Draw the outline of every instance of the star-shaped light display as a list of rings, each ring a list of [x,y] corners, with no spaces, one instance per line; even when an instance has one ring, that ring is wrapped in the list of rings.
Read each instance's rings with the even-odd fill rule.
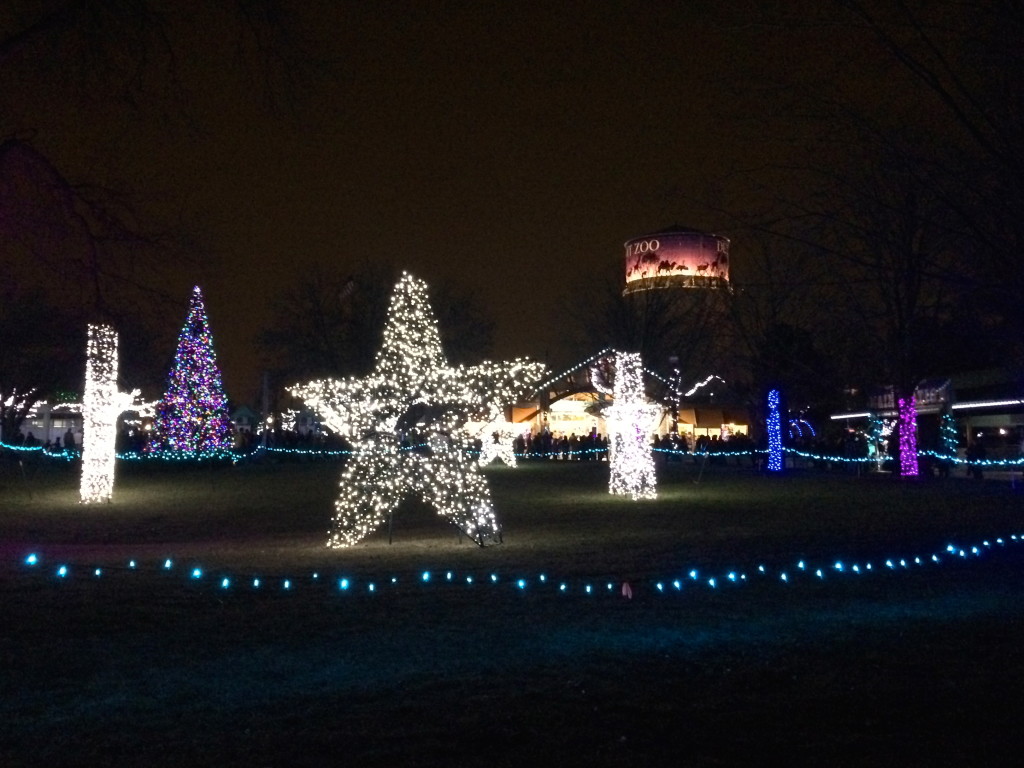
[[[404,272],[391,297],[382,346],[378,352],[374,372],[363,378],[315,381],[289,389],[318,413],[327,427],[355,435],[356,449],[345,466],[328,547],[347,547],[359,541],[382,524],[407,494],[418,494],[481,546],[500,540],[500,529],[485,478],[479,473],[464,426],[470,417],[486,417],[492,404],[512,402],[543,377],[545,366],[528,360],[450,367],[444,357],[437,322],[429,303],[425,283]]]
[[[648,435],[660,415],[660,408],[646,402],[643,389],[641,359],[639,354],[618,352],[616,356],[616,368],[614,386],[614,404],[606,409],[605,415],[609,438],[609,457],[610,469],[609,492],[614,495],[629,495],[636,499],[656,497],[656,481],[653,459]]]
[[[510,467],[517,467],[517,462],[514,450],[514,442],[516,437],[522,430],[523,425],[505,420],[502,415],[497,415],[478,429],[475,433],[481,444],[479,463],[481,467],[486,466],[496,459],[500,460]]]

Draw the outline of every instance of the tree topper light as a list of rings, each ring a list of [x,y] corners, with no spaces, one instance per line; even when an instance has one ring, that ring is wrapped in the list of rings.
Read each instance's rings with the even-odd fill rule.
[[[424,282],[404,272],[391,297],[383,338],[373,372],[364,378],[323,379],[292,387],[288,390],[318,413],[329,428],[351,430],[356,448],[345,465],[328,547],[351,547],[381,525],[393,512],[406,494],[418,494],[480,546],[500,540],[500,529],[487,484],[471,454],[470,438],[463,428],[470,417],[486,417],[493,403],[513,402],[544,376],[545,365],[524,359],[450,367],[443,354],[438,327]]]

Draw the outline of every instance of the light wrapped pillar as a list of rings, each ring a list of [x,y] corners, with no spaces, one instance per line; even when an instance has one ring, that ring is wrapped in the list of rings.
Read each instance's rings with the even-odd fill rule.
[[[118,360],[118,334],[109,324],[89,324],[88,329],[85,386],[83,400],[83,434],[80,503],[110,502],[112,496],[114,477],[116,427],[118,415],[131,406],[135,393],[122,393],[117,390]]]
[[[780,472],[783,468],[783,453],[780,408],[780,392],[774,388],[768,394],[767,437],[768,449],[767,470],[774,472]]]
[[[908,399],[899,398],[898,403],[899,427],[899,444],[900,472],[902,476],[918,476],[919,470],[917,447],[916,402],[915,398],[912,394]]]
[[[659,407],[647,404],[644,394],[640,354],[617,352],[616,357],[616,368],[614,388],[614,403],[606,410],[605,415],[609,436],[609,462],[610,466],[609,493],[616,495],[629,495],[634,499],[652,499],[656,497],[656,480],[652,452],[648,434],[659,414]]]

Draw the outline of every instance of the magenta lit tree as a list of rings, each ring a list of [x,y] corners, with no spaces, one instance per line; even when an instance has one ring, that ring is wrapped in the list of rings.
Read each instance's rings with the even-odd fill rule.
[[[899,398],[898,403],[899,425],[899,446],[900,472],[902,476],[917,476],[919,472],[917,445],[916,401],[912,394],[908,399]]]
[[[166,393],[158,405],[149,449],[155,452],[166,452],[184,455],[207,455],[229,450],[232,445],[232,426],[227,409],[227,399],[224,392],[200,289],[197,285],[193,290],[188,316],[179,336],[174,363],[169,375]]]

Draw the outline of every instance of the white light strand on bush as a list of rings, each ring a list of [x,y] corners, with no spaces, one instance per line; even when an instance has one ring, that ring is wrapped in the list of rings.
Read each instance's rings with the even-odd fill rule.
[[[471,367],[449,367],[443,354],[437,322],[427,296],[426,284],[404,272],[392,294],[382,342],[373,373],[361,379],[321,380],[290,388],[291,393],[305,401],[331,429],[343,427],[354,435],[355,451],[345,466],[328,547],[346,547],[355,544],[387,520],[404,496],[415,492],[480,545],[500,540],[500,529],[485,478],[478,472],[464,428],[470,417],[486,417],[491,404],[513,402],[544,375],[545,366],[523,359],[499,363],[487,362]],[[400,450],[402,439],[413,434],[419,444],[426,438],[428,450]]]
[[[629,495],[634,499],[652,499],[656,497],[656,481],[652,451],[648,436],[660,415],[660,408],[647,403],[644,394],[640,354],[617,352],[616,357],[616,369],[614,389],[614,403],[606,409],[605,415],[609,438],[609,457],[610,469],[609,492],[614,495]]]
[[[117,388],[118,362],[118,335],[111,326],[104,324],[89,324],[88,329],[86,360],[86,373],[82,412],[83,420],[82,471],[80,487],[80,503],[110,502],[112,495],[114,480],[116,425],[119,414],[130,408],[138,390],[129,393],[119,392]]]

